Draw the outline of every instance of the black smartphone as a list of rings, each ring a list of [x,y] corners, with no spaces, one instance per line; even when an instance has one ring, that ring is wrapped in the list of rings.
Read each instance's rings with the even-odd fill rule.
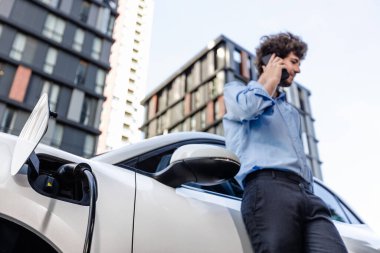
[[[281,83],[288,79],[289,78],[289,74],[287,70],[286,69],[282,69],[282,71],[280,83]],[[264,65],[267,65],[269,61],[272,54],[267,54],[269,55],[266,55],[262,57],[262,61]]]

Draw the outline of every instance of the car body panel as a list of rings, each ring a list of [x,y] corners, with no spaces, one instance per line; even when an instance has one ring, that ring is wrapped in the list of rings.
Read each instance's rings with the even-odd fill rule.
[[[201,200],[188,190],[180,188],[174,189],[145,176],[137,174],[136,212],[135,217],[134,240],[134,248],[133,252],[137,253],[154,252],[158,253],[177,252],[185,253],[188,252],[202,252],[206,253],[221,252],[253,252],[250,248],[249,240],[242,240],[241,231],[245,231],[240,215],[239,211],[230,207],[222,201],[216,202]]]
[[[84,243],[88,219],[89,207],[47,197],[38,193],[30,186],[26,174],[21,172],[12,177],[10,173],[9,159],[5,158],[0,167],[0,216],[16,223],[32,231],[50,244],[60,252],[82,252]],[[130,252],[132,247],[132,236],[135,189],[135,173],[112,165],[91,161],[41,144],[36,147],[36,154],[45,154],[76,163],[83,162],[89,163],[97,179],[98,193],[96,219],[93,239],[92,252]],[[0,150],[10,153],[13,149],[17,138],[6,134],[0,134]]]
[[[344,242],[350,253],[371,253],[380,252],[380,241],[379,237],[375,234],[373,232],[366,224],[349,224],[337,221],[333,221],[338,230]]]

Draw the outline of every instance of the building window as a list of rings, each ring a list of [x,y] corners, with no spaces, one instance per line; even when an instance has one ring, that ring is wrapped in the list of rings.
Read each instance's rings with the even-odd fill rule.
[[[225,81],[225,76],[224,72],[219,72],[214,80],[215,85],[216,89],[216,92],[219,96],[219,94],[223,94],[223,92]]]
[[[85,81],[85,78],[87,70],[88,63],[84,62],[85,61],[80,61],[78,66],[77,69],[75,78],[74,83],[74,84],[79,85],[84,85]]]
[[[61,19],[51,14],[49,14],[46,19],[43,31],[43,35],[55,41],[60,42],[62,41],[62,39],[65,27],[65,22]]]
[[[191,131],[196,131],[197,129],[197,124],[198,126],[197,122],[201,122],[197,119],[199,118],[199,114],[198,113],[196,114],[191,117],[190,128]]]
[[[201,66],[200,62],[199,61],[195,63],[191,69],[189,69],[187,74],[186,79],[187,91],[191,91],[197,86],[200,84]]]
[[[56,124],[54,129],[54,133],[51,142],[51,146],[58,148],[61,146],[63,134],[64,128],[62,125],[58,124]]]
[[[89,2],[85,1],[83,1],[81,7],[80,13],[79,16],[79,20],[85,23],[87,22],[88,18],[91,5]]]
[[[83,102],[82,109],[80,117],[80,123],[86,125],[92,126],[94,121],[95,113],[96,109],[97,101],[96,99],[90,98],[86,96]]]
[[[82,46],[84,41],[84,38],[85,34],[83,30],[78,28],[75,33],[74,38],[73,45],[73,49],[79,52],[82,50]]]
[[[167,104],[168,100],[167,97],[168,97],[167,95],[168,93],[166,89],[164,88],[158,96],[158,110],[161,111],[165,110],[167,108]]]
[[[216,65],[217,69],[222,68],[225,66],[225,50],[224,46],[220,46],[216,51]]]
[[[206,108],[203,109],[199,112],[197,113],[200,113],[200,127],[202,131],[206,126]]]
[[[89,119],[91,111],[89,98],[86,97],[84,100],[82,107],[82,109],[80,119],[80,123],[87,125],[89,123]]]
[[[57,8],[59,6],[60,0],[40,0],[41,2],[46,4],[54,8]]]
[[[84,144],[83,155],[84,157],[89,158],[89,157],[93,156],[95,144],[95,137],[91,135],[86,135]]]
[[[214,61],[215,61],[214,56],[214,51],[211,51],[207,53],[207,54],[201,61],[201,71],[202,79],[203,81],[207,79],[209,76],[213,74],[215,70],[215,66]]]
[[[114,25],[115,21],[115,17],[113,16],[112,15],[109,19],[108,25],[106,33],[107,35],[112,36]]]
[[[96,78],[96,82],[95,91],[97,94],[103,94],[103,90],[105,83],[105,71],[99,69],[97,72]]]
[[[5,73],[4,68],[4,63],[0,62],[0,80],[1,82],[1,77],[3,77]]]
[[[248,72],[248,74],[250,78],[251,80],[253,76],[251,64],[252,60],[251,61],[251,56],[248,55],[247,58],[247,63],[246,61]]]
[[[100,57],[102,45],[102,41],[101,39],[96,37],[95,39],[94,37],[93,43],[91,55],[92,58],[98,60]]]
[[[47,81],[45,81],[42,88],[41,95],[45,93],[49,94],[48,95],[49,101],[49,109],[52,111],[56,111],[56,109],[58,101],[60,87],[56,84],[51,83]]]
[[[1,124],[1,128],[0,129],[1,131],[6,133],[10,133],[14,132],[14,129],[13,129],[15,121],[16,115],[16,114],[15,110],[8,108],[5,111]]]
[[[49,48],[47,53],[46,55],[45,62],[43,68],[44,71],[49,74],[52,74],[54,69],[55,63],[56,65],[57,55],[58,51],[54,48]]]
[[[34,39],[30,37],[26,37],[25,46],[25,47],[22,53],[21,61],[31,64],[34,62],[34,56],[36,52],[37,46],[37,40]]]
[[[241,52],[235,49],[233,52],[233,56],[234,68],[236,72],[237,70],[237,73],[241,74],[241,65],[242,61],[241,56]]]
[[[168,102],[169,105],[177,101],[185,95],[185,76],[181,76],[183,75],[176,77],[175,79],[171,85],[168,92],[169,93]]]
[[[22,55],[25,48],[26,42],[26,36],[22,34],[18,33],[18,35],[17,33],[13,42],[12,48],[10,52],[10,57],[14,59],[19,61],[22,59]]]
[[[182,101],[178,103],[170,109],[169,109],[168,113],[170,121],[170,125],[176,124],[178,122],[182,119],[183,119],[183,103]]]

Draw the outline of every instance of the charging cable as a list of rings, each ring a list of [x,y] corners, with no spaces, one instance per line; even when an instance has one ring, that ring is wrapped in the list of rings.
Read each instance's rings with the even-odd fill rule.
[[[90,253],[92,241],[95,222],[96,205],[97,193],[97,185],[96,178],[92,171],[90,166],[85,163],[81,163],[77,164],[66,164],[62,166],[58,169],[58,174],[61,180],[69,180],[79,176],[79,177],[84,176],[87,180],[88,184],[89,198],[89,212],[87,228],[84,246],[83,253]]]

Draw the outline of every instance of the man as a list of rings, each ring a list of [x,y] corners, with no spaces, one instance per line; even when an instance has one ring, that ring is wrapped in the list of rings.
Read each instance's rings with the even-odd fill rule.
[[[300,73],[300,62],[305,56],[308,47],[300,38],[290,33],[281,33],[263,37],[261,43],[256,51],[256,66],[259,73],[258,81],[250,81],[246,86],[239,82],[232,82],[225,85],[224,96],[227,112],[223,120],[227,148],[235,152],[241,160],[241,168],[237,176],[238,181],[244,186],[244,192],[241,209],[243,219],[255,253],[266,252],[296,253],[301,252],[329,252],[338,253],[347,251],[339,234],[330,219],[329,211],[321,199],[313,194],[311,169],[308,167],[301,138],[301,128],[299,112],[294,107],[286,102],[285,94],[279,91],[279,87],[287,87],[291,85],[296,74]],[[281,80],[283,69],[287,71],[289,75]]]

